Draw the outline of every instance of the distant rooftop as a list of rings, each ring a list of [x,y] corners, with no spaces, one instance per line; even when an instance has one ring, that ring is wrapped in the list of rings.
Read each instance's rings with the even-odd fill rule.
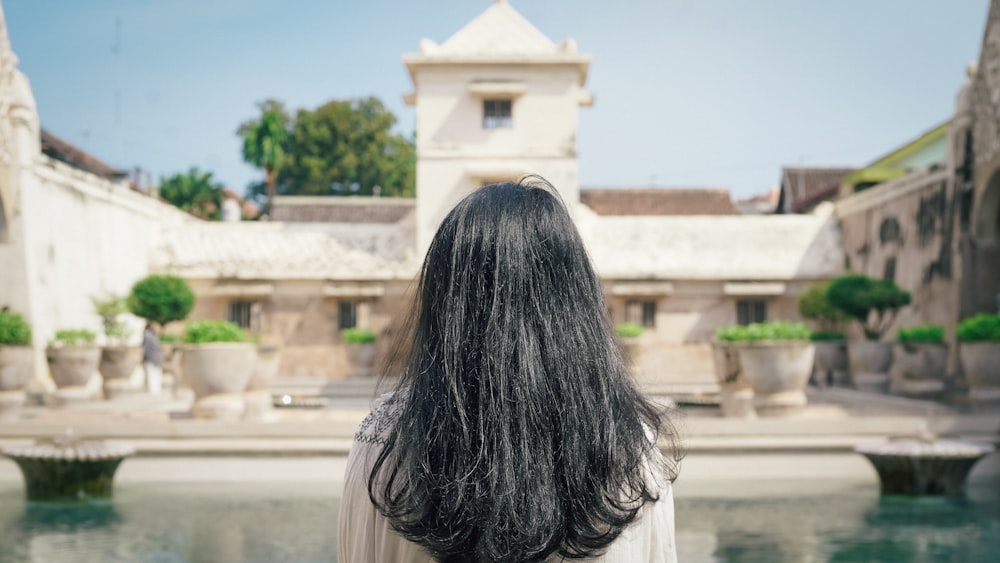
[[[272,207],[271,220],[294,223],[396,223],[414,210],[416,203],[414,198],[356,196],[277,196]]]
[[[731,201],[729,191],[725,189],[693,188],[582,188],[580,192],[580,201],[599,215],[619,216],[623,215],[641,216],[737,215],[738,211]]]
[[[68,142],[58,137],[42,127],[40,136],[42,152],[52,158],[84,171],[109,180],[117,180],[127,176],[127,172],[119,170]]]
[[[786,167],[782,169],[781,192],[777,212],[782,213],[799,213],[808,211],[823,201],[835,198],[838,194],[841,182],[844,176],[856,170],[856,168],[842,167]]]

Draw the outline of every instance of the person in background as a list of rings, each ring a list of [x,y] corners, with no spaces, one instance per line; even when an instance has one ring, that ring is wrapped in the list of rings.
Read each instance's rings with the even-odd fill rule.
[[[445,217],[425,257],[409,325],[395,349],[400,355],[385,372],[401,375],[394,392],[382,398],[358,429],[348,460],[339,523],[339,562],[347,563],[602,561],[608,563],[675,563],[676,555],[672,488],[681,455],[671,417],[639,392],[616,343],[601,286],[572,219],[555,190],[542,179],[485,186],[466,197]]]
[[[159,339],[153,327],[152,323],[147,322],[143,335],[143,364],[146,376],[146,381],[149,392],[154,395],[158,395],[161,391],[162,387],[162,357]]]

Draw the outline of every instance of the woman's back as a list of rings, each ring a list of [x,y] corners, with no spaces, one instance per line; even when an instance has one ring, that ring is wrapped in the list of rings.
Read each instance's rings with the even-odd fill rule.
[[[401,375],[395,396],[368,426],[379,426],[379,432],[360,432],[345,497],[344,538],[345,542],[377,542],[365,549],[395,549],[378,543],[392,541],[389,535],[355,538],[353,505],[367,500],[372,522],[361,529],[390,529],[439,561],[542,562],[557,556],[578,559],[598,555],[632,537],[640,527],[669,511],[669,482],[676,473],[675,456],[665,460],[652,444],[661,436],[672,447],[674,432],[660,410],[637,391],[613,337],[602,289],[571,218],[551,187],[508,183],[483,187],[461,201],[442,222],[425,258],[410,324],[396,349],[402,352],[389,370]],[[672,546],[672,526],[663,531]]]

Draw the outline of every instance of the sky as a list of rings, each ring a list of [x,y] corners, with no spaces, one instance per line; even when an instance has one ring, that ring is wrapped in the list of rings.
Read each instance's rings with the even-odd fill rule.
[[[871,161],[950,117],[968,62],[977,60],[989,2],[983,0],[618,0],[511,0],[512,6],[555,42],[574,37],[580,50],[593,56],[587,88],[595,97],[594,107],[581,108],[578,147],[581,187],[723,187],[739,198],[763,192],[779,183],[782,166],[859,166]],[[275,97],[291,108],[314,108],[330,100],[376,95],[398,116],[397,130],[411,134],[416,117],[401,97],[413,89],[400,56],[416,51],[421,37],[441,43],[488,7],[490,0],[9,0],[2,2],[12,46],[32,85],[43,127],[121,169],[142,168],[155,179],[197,166],[240,192],[263,175],[242,161],[236,127],[256,114],[256,102]]]

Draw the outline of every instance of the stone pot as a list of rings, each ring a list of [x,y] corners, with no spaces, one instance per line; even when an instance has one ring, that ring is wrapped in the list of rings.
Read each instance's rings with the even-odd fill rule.
[[[257,345],[257,357],[252,377],[247,387],[247,391],[267,390],[277,375],[280,365],[281,358],[280,351],[280,347],[273,345]]]
[[[0,418],[4,418],[7,414],[15,416],[26,400],[25,387],[32,377],[34,369],[34,349],[30,346],[0,345]]]
[[[894,345],[890,388],[891,392],[910,397],[921,397],[932,398],[944,392],[948,350],[947,344],[930,342],[898,342]]]
[[[642,375],[641,361],[642,351],[641,339],[638,337],[618,337],[623,357],[628,367],[631,374],[635,377]]]
[[[855,388],[862,391],[881,393],[887,393],[889,381],[889,372],[893,358],[893,344],[889,342],[863,340],[850,343],[848,347],[848,356],[852,382]]]
[[[736,344],[742,373],[754,392],[754,407],[759,415],[779,415],[801,409],[808,403],[804,391],[813,367],[815,356],[815,347],[811,341],[762,341],[740,343]]]
[[[363,344],[354,343],[350,344],[346,344],[346,349],[347,357],[350,367],[349,377],[356,378],[361,378],[370,377],[373,372],[373,368],[376,351],[376,345],[373,343],[365,343]]]
[[[742,373],[737,350],[733,344],[726,342],[715,342],[713,346],[713,362],[715,369],[715,374],[720,387],[720,409],[724,417],[741,418],[756,418],[756,412],[753,406],[753,391]]]
[[[50,372],[53,380],[59,389],[84,387],[98,369],[101,357],[101,348],[95,345],[63,345],[59,346],[51,346],[46,349],[46,356]]]
[[[257,349],[253,343],[205,343],[182,345],[181,370],[186,381],[198,399],[217,394],[243,393],[255,373]]]
[[[969,389],[969,400],[975,406],[994,406],[1000,404],[1000,342],[962,342],[959,346],[959,356],[964,376]]]
[[[101,349],[101,353],[99,365],[99,371],[105,380],[120,379],[130,378],[143,359],[143,351],[141,347],[119,345],[117,346],[106,346]]]
[[[831,340],[814,342],[815,352],[815,358],[813,376],[814,383],[819,387],[823,388],[830,384],[837,385],[845,385],[849,382],[845,381],[848,370],[848,363],[847,342],[843,340]]]

